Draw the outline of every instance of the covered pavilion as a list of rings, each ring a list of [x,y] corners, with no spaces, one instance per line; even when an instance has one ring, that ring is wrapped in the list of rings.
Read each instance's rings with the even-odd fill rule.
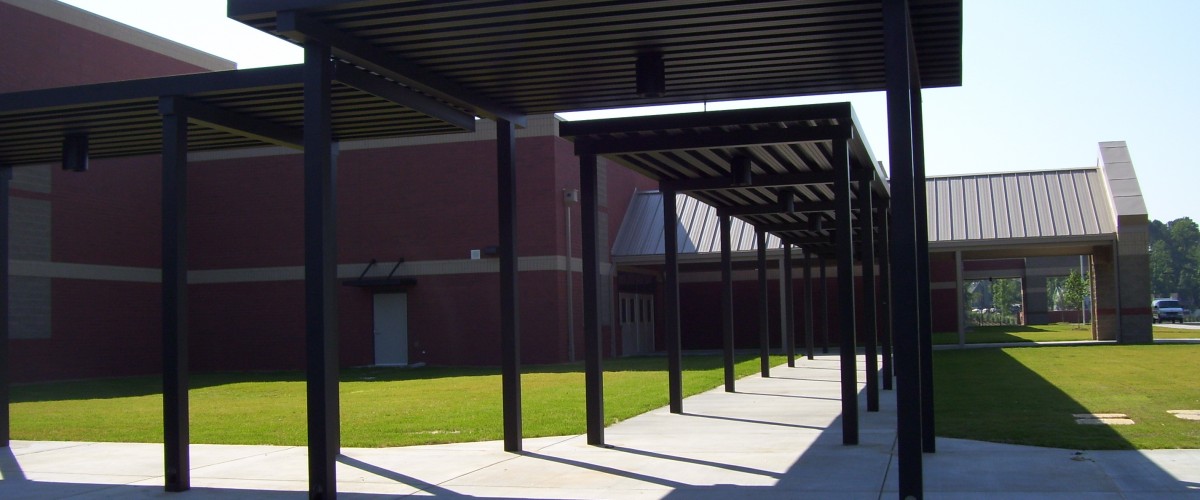
[[[901,497],[922,495],[921,452],[933,452],[929,344],[929,293],[924,182],[920,104],[921,89],[961,84],[961,2],[957,0],[744,3],[740,2],[465,2],[448,5],[370,0],[229,0],[229,17],[303,45],[306,62],[294,68],[226,72],[0,96],[0,163],[5,169],[61,157],[66,168],[86,168],[87,159],[163,152],[163,265],[164,413],[167,490],[189,489],[186,360],[186,152],[274,143],[304,148],[305,242],[310,497],[324,498],[336,495],[334,467],[339,448],[334,238],[336,223],[333,182],[339,140],[433,133],[472,128],[475,117],[496,120],[499,203],[505,450],[521,451],[514,133],[528,114],[681,102],[885,90],[888,94],[891,180],[886,184],[864,144],[857,147],[849,113],[777,120],[787,126],[757,126],[753,115],[706,126],[704,115],[691,116],[688,123],[664,126],[617,122],[625,129],[574,129],[583,178],[585,241],[595,242],[595,220],[587,215],[594,202],[595,156],[612,155],[661,181],[663,189],[702,192],[721,208],[793,243],[837,252],[840,266],[853,266],[855,230],[864,242],[872,241],[876,214],[890,213],[890,240],[884,263],[891,282],[891,332],[895,339]],[[683,129],[693,138],[672,138],[665,149],[707,149],[723,160],[702,168],[651,169],[636,162],[646,145]],[[807,143],[814,163],[777,168],[761,154],[735,155],[735,150],[778,144]],[[595,245],[585,244],[585,290],[590,312],[586,344],[598,345],[594,316],[598,297]],[[598,349],[588,348],[588,424],[602,423]],[[806,202],[830,215],[835,246],[818,240],[831,234],[802,215]],[[3,403],[0,442],[8,444],[7,377],[0,377]],[[7,181],[0,181],[0,212],[7,213]],[[862,244],[862,261],[873,262],[874,244]],[[7,292],[7,267],[0,270],[0,292]],[[0,227],[0,248],[7,249],[8,227]],[[672,363],[672,408],[678,370]],[[602,430],[589,427],[589,440],[602,437]],[[832,190],[811,189],[812,184],[833,184]],[[711,126],[737,130],[709,134]]]

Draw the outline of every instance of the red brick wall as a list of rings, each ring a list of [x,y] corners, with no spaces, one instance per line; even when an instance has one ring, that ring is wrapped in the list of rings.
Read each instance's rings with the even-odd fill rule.
[[[930,292],[933,313],[931,317],[932,321],[931,326],[933,332],[958,332],[958,323],[957,298],[955,289],[934,289]]]
[[[684,349],[718,349],[722,347],[720,298],[721,286],[719,282],[682,283],[680,288],[682,341]],[[735,347],[740,348],[757,348],[759,344],[759,296],[757,280],[734,281],[734,298]],[[828,318],[829,345],[837,345],[840,337],[840,324],[838,312],[838,283],[836,278],[827,277],[825,291],[821,289],[819,277],[813,275],[813,305],[814,341],[817,346],[821,345],[823,318]],[[781,348],[779,282],[774,279],[768,281],[768,320],[770,345],[774,348]],[[802,272],[798,268],[794,273],[793,305],[797,345],[797,350],[802,350],[804,326],[804,294]],[[856,281],[856,311],[860,322],[865,313],[861,292],[862,281],[860,276]],[[828,310],[821,311],[821,293],[828,293]],[[660,312],[657,342],[665,342]],[[858,345],[863,345],[865,336],[859,332]],[[778,266],[777,260],[768,265]],[[662,300],[661,292],[655,300]],[[881,322],[878,326],[882,332]]]
[[[77,173],[54,169],[52,175],[53,188],[50,196],[52,216],[52,261],[75,263],[158,268],[161,264],[161,161],[158,155],[114,160],[93,160],[87,172]]]
[[[964,271],[1012,270],[1023,270],[1025,267],[1025,259],[987,259],[985,260],[963,260],[963,267]],[[948,254],[950,258],[953,262],[953,254]]]
[[[0,2],[0,52],[4,59],[0,66],[0,93],[121,80],[200,72],[206,69],[158,53],[126,43],[4,3]]]
[[[497,244],[494,144],[492,140],[451,144],[343,152],[339,159],[339,262],[349,263],[404,258],[410,261],[466,259],[471,249]],[[190,237],[193,270],[302,265],[302,185],[300,158],[294,155],[247,160],[214,161],[193,166],[191,178]],[[499,363],[499,275],[491,273],[417,277],[417,285],[408,290],[410,362],[493,365]],[[240,367],[286,368],[303,366],[302,344],[281,350],[278,360],[257,361],[250,356],[262,352],[262,341],[241,332],[300,332],[297,342],[302,342],[302,281],[277,283],[193,286],[193,304],[210,310],[193,312],[193,327],[214,341],[210,346],[193,345],[196,369],[234,369]],[[578,163],[568,142],[554,137],[537,137],[518,140],[518,253],[524,256],[565,255],[563,188],[578,188]],[[566,361],[566,273],[539,271],[519,274],[522,359],[529,364]],[[373,361],[371,292],[350,287],[340,293],[339,316],[343,364],[366,365]],[[634,187],[647,188],[648,180],[615,166],[609,170],[610,237],[614,237]],[[582,275],[574,274],[576,353],[582,356]],[[578,209],[573,210],[573,257],[582,257]],[[216,346],[239,346],[228,351]]]
[[[159,288],[158,284],[108,282],[56,279],[52,281],[53,293],[53,335],[48,339],[10,340],[10,373],[16,382],[62,379],[123,376],[159,372],[161,368],[161,321]]]

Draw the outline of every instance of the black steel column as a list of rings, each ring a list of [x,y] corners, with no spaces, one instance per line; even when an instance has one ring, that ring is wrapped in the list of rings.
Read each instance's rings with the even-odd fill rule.
[[[10,391],[10,369],[9,342],[10,338],[9,277],[9,243],[10,181],[12,177],[12,167],[0,164],[0,317],[5,318],[0,323],[0,447],[9,447],[11,434],[10,411],[11,396]]]
[[[867,406],[867,411],[874,412],[879,411],[879,376],[877,342],[877,299],[875,277],[875,257],[873,187],[875,177],[874,168],[861,169],[859,177],[859,214],[861,242],[860,248],[863,289],[862,293],[864,310],[862,330],[865,347],[865,367]]]
[[[731,246],[731,218],[727,215],[720,215],[721,272],[722,285],[721,298],[723,360],[724,368],[725,392],[735,392],[735,371],[733,302]]]
[[[664,294],[665,298],[664,311],[665,338],[667,343],[669,386],[669,404],[671,413],[682,413],[682,362],[678,268],[678,226],[676,192],[669,190],[662,190],[664,213],[664,239],[666,280]]]
[[[883,3],[891,189],[892,229],[889,243],[891,254],[893,326],[897,391],[897,446],[899,498],[921,498],[923,494],[922,432],[919,327],[917,241],[915,190],[913,164],[913,123],[911,109],[910,41],[911,37],[907,0],[895,0]]]
[[[806,247],[804,249],[804,269],[803,273],[804,289],[805,342],[807,359],[814,360],[814,343],[813,326],[814,328],[813,314],[814,313],[812,295],[813,291],[812,280],[812,269],[813,261],[811,248]]]
[[[766,233],[756,227],[757,249],[757,276],[759,292],[759,327],[760,359],[760,369],[761,377],[770,377],[769,348],[769,310],[766,253]]]
[[[920,305],[919,323],[921,386],[923,452],[931,453],[936,452],[934,412],[933,363],[932,342],[930,276],[928,239],[927,202],[923,142],[923,128],[921,91],[918,83],[913,86],[911,94],[911,105],[913,124],[913,166],[914,202],[916,209],[916,233],[918,268],[918,301]]]
[[[782,340],[787,360],[787,366],[795,367],[794,308],[792,261],[792,245],[785,241],[783,245],[783,275],[781,279],[784,284],[782,302],[784,308],[781,328]]]
[[[165,490],[176,492],[190,489],[188,373],[187,282],[186,233],[187,152],[188,148],[187,116],[172,114],[162,116],[163,149],[162,154],[162,271],[161,297],[162,301],[163,415],[164,443]]]
[[[837,139],[833,141],[831,164],[834,172],[834,200],[836,220],[836,234],[838,257],[838,286],[839,346],[841,385],[843,444],[857,444],[859,440],[858,431],[858,419],[856,339],[854,256],[851,192],[851,171],[847,140]]]
[[[499,118],[496,122],[497,138],[497,159],[500,274],[502,394],[504,450],[510,452],[520,452],[522,448],[522,424],[520,347],[518,289],[517,277],[518,263],[516,248],[517,230],[516,191],[515,126],[510,122]]]
[[[581,216],[583,275],[585,354],[585,372],[587,444],[599,446],[604,444],[604,409],[603,394],[602,343],[600,321],[600,285],[598,205],[598,180],[597,157],[593,154],[585,154],[580,157]]]
[[[819,267],[820,265],[819,277],[821,284],[821,307],[822,329],[822,354],[829,354],[829,309],[827,279],[827,267],[826,256],[822,254],[819,257]]]
[[[336,145],[333,141],[331,118],[331,84],[333,72],[330,50],[327,45],[311,39],[305,42],[304,91],[304,119],[305,275],[307,362],[307,398],[310,498],[336,498],[335,460],[340,451],[340,422],[338,380],[338,343],[336,295]]]
[[[877,210],[879,243],[878,251],[880,267],[880,313],[883,318],[880,322],[881,330],[880,338],[882,363],[881,364],[882,390],[892,390],[894,377],[892,347],[892,319],[890,275],[890,264],[888,210],[886,203]]]

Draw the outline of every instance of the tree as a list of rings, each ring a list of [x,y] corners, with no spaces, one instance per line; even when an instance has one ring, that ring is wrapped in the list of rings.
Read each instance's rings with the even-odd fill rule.
[[[1149,253],[1151,289],[1152,295],[1156,297],[1165,297],[1174,292],[1179,281],[1179,275],[1176,270],[1166,241],[1158,240],[1151,244]]]
[[[996,279],[991,282],[992,304],[998,311],[1005,315],[1010,315],[1012,311],[1011,308],[1012,304],[1020,302],[1020,293],[1017,279]]]
[[[1047,304],[1048,310],[1056,311],[1060,311],[1064,309],[1064,301],[1062,297],[1062,285],[1066,277],[1049,277],[1046,282]]]
[[[1177,292],[1182,303],[1194,305],[1200,298],[1200,226],[1188,216],[1165,223],[1155,220],[1149,224],[1150,277],[1152,294],[1157,297],[1166,297]]]
[[[1080,274],[1078,270],[1072,269],[1069,275],[1062,286],[1062,295],[1069,310],[1082,310],[1084,300],[1089,294],[1090,287],[1088,279]],[[1081,321],[1080,326],[1082,326],[1083,314],[1080,317]]]

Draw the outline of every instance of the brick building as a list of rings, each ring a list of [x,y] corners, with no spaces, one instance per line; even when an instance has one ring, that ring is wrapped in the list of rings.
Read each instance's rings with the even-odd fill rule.
[[[499,363],[499,331],[495,154],[494,123],[481,119],[475,132],[341,143],[338,178],[338,321],[342,366],[429,363],[491,365]],[[161,368],[161,159],[157,156],[92,161],[87,172],[68,172],[55,163],[15,168],[11,192],[11,373],[16,381],[157,373]],[[304,289],[302,156],[285,148],[263,147],[191,153],[188,188],[190,364],[194,370],[297,369],[304,366]],[[577,157],[552,116],[535,116],[517,137],[521,358],[528,363],[566,362],[582,356],[581,236],[571,197],[579,185]],[[56,2],[0,0],[0,93],[129,79],[233,69],[231,63]],[[962,327],[955,295],[964,276],[987,271],[987,258],[1007,257],[1007,271],[1025,273],[1040,256],[1094,254],[1094,268],[1112,277],[1117,254],[1130,254],[1118,271],[1136,278],[1139,226],[1136,181],[1124,147],[1105,142],[1105,165],[1092,169],[1093,185],[1108,210],[1093,211],[1106,222],[1078,236],[1067,232],[1012,235],[937,233],[939,206],[931,205],[931,262],[935,332]],[[627,169],[602,163],[601,210],[604,308],[601,312],[606,356],[653,352],[662,347],[660,255],[636,245],[662,236],[662,229],[637,224],[640,215],[655,210],[655,184]],[[716,249],[711,238],[699,238],[683,262],[683,348],[720,348]],[[743,227],[735,241],[737,298],[755,301],[753,230]],[[1112,317],[1129,319],[1125,331],[1141,332],[1141,308],[1097,300],[1098,338],[1112,338]],[[755,304],[738,305],[738,347],[757,347]],[[778,345],[781,312],[778,260],[771,261],[771,343]],[[832,343],[837,343],[836,299],[828,302],[813,318]],[[685,227],[714,227],[702,208],[683,200]],[[817,293],[836,297],[837,275],[831,260]],[[1035,303],[1044,271],[1025,282],[1027,303]],[[1123,278],[1123,303],[1137,304],[1136,279]],[[1000,212],[1006,207],[947,208],[947,214]],[[931,184],[930,204],[938,201],[936,179]],[[1117,283],[1101,279],[1098,286],[1116,289]],[[1098,288],[1098,297],[1116,296]],[[805,297],[796,293],[797,311]]]
[[[475,132],[389,140],[343,142],[339,159],[339,278],[345,282],[338,295],[341,360],[347,366],[381,363],[498,364],[498,266],[492,250],[497,243],[494,127],[482,121]],[[92,161],[87,172],[70,172],[49,164],[15,168],[12,186],[12,373],[15,381],[156,373],[161,367],[160,295],[160,158],[150,156]],[[193,153],[189,158],[189,271],[191,366],[195,370],[296,369],[303,367],[303,251],[301,154],[280,147]],[[581,281],[576,272],[568,295],[568,254],[576,271],[581,253],[578,215],[566,195],[578,188],[578,161],[551,116],[537,116],[518,135],[520,289],[523,360],[530,363],[564,362],[582,354],[582,342],[568,341],[568,331],[582,339]],[[232,69],[231,63],[56,2],[5,0],[0,3],[0,93],[125,79]],[[635,190],[651,187],[648,181],[625,169],[601,167],[607,174],[601,211],[613,235]],[[401,342],[379,338],[388,335],[406,335]]]

